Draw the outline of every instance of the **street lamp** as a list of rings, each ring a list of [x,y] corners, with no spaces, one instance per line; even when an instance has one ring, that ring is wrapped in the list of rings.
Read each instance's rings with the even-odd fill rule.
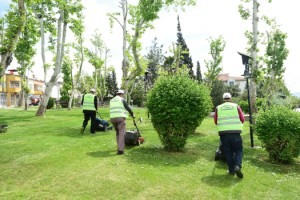
[[[250,129],[250,133],[251,147],[254,147],[253,135],[252,118],[252,112],[251,108],[250,93],[249,82],[249,78],[251,78],[251,73],[249,71],[249,60],[251,57],[242,53],[238,52],[238,54],[242,56],[242,62],[245,66],[244,74],[241,76],[244,76],[246,79],[246,84],[248,95],[248,100],[249,116]]]
[[[150,87],[150,83],[151,79],[150,81],[151,75],[151,74],[147,69],[144,74],[144,84],[145,96],[147,92]]]

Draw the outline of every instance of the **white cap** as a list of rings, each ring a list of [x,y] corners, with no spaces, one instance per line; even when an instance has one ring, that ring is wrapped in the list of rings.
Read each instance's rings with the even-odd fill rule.
[[[91,91],[89,92],[95,93],[97,91],[93,88],[89,90]]]
[[[124,91],[123,90],[119,90],[118,89],[117,94],[124,94]]]
[[[224,93],[223,95],[223,99],[231,99],[231,94],[229,93]]]

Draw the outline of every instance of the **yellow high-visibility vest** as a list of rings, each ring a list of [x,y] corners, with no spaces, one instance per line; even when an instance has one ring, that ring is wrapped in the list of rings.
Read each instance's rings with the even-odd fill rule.
[[[96,111],[94,104],[94,101],[95,95],[89,93],[89,94],[84,95],[83,108],[82,106],[83,110],[92,110]]]
[[[114,98],[110,100],[110,118],[124,117],[126,118],[128,117],[128,113],[123,104],[122,99],[120,96],[118,96],[114,97]]]
[[[218,113],[217,124],[218,129],[219,133],[221,131],[237,130],[241,130],[242,132],[243,126],[243,125],[241,121],[240,120],[238,110],[238,105],[230,102],[225,102],[217,107],[217,115]]]

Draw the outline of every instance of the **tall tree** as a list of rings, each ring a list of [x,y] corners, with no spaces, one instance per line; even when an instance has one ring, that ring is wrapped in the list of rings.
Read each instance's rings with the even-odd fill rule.
[[[106,82],[106,78],[107,70],[106,64],[109,54],[109,50],[106,45],[102,38],[102,35],[96,29],[95,34],[91,40],[91,42],[93,45],[94,50],[88,50],[88,53],[89,61],[95,68],[95,74],[94,72],[95,78],[95,85],[94,87],[96,88],[101,101],[103,101],[104,97],[105,97],[107,88],[105,82]]]
[[[131,85],[127,83],[135,81],[135,78],[143,73],[143,67],[139,53],[141,49],[141,45],[139,41],[146,29],[151,27],[150,25],[154,20],[158,18],[158,13],[162,7],[167,6],[173,5],[178,6],[191,5],[195,5],[195,0],[161,0],[157,1],[149,0],[139,0],[138,5],[130,7],[130,13],[132,17],[131,22],[132,27],[133,25],[133,33],[131,36],[128,32],[127,28],[128,18],[127,20],[129,10],[127,0],[120,0],[120,7],[122,10],[122,21],[117,18],[120,13],[109,13],[108,15],[110,18],[111,22],[117,21],[122,28],[123,34],[123,55],[122,70],[123,74],[122,85],[125,89],[127,91],[129,85]],[[128,56],[130,52],[132,52],[134,63],[134,69],[130,71],[131,73],[129,74],[129,60]],[[127,37],[129,45],[127,48]]]
[[[246,31],[245,35],[248,39],[248,43],[250,46],[247,50],[251,55],[251,67],[250,72],[251,70],[252,78],[248,80],[250,80],[250,94],[251,109],[252,113],[256,113],[256,99],[257,87],[256,85],[259,72],[258,66],[258,45],[260,41],[259,38],[258,23],[260,18],[258,15],[258,8],[260,5],[258,1],[259,0],[252,0],[252,30],[251,34],[250,32]],[[242,19],[247,20],[251,17],[251,14],[250,9],[241,4],[238,7],[240,15]],[[240,1],[248,3],[251,2],[251,1],[247,0],[242,0]],[[273,0],[264,0],[270,3]],[[253,124],[255,124],[255,119],[253,119]]]
[[[209,87],[212,87],[213,83],[216,81],[219,74],[222,70],[222,68],[221,63],[223,58],[221,54],[224,50],[225,46],[225,42],[222,36],[220,36],[216,39],[209,38],[208,40],[210,44],[210,54],[212,58],[212,60],[205,60],[205,64],[207,69],[207,71],[205,74],[206,82]]]
[[[72,0],[64,1],[62,2],[57,0],[55,6],[56,4],[57,11],[59,18],[57,21],[57,34],[56,45],[55,58],[54,71],[50,79],[46,84],[45,92],[43,96],[43,98],[39,107],[37,111],[36,116],[43,116],[45,113],[50,95],[53,87],[56,83],[59,77],[60,72],[61,74],[61,69],[62,63],[64,56],[64,49],[66,41],[67,32],[67,28],[69,24],[72,25],[73,19],[72,21],[73,16],[74,18],[79,17],[76,15],[80,14],[83,7],[81,3],[81,0]]]
[[[110,74],[109,72],[106,78],[107,92],[107,96],[115,96],[119,88],[118,89],[118,84],[116,78],[116,74],[114,70],[112,70]]]
[[[20,96],[18,104],[19,107],[23,105],[24,103],[26,111],[28,108],[28,94],[30,90],[28,86],[28,78],[26,72],[32,67],[34,63],[33,59],[36,52],[35,45],[37,44],[39,36],[38,27],[38,25],[35,20],[32,16],[32,12],[30,8],[29,8],[26,13],[27,18],[24,30],[21,34],[14,54],[20,66],[18,69],[19,74],[21,78],[21,89]]]
[[[266,82],[265,87],[267,92],[264,93],[268,104],[266,105],[270,105],[272,97],[276,94],[282,89],[283,77],[285,70],[283,66],[284,62],[287,57],[289,52],[285,45],[285,41],[287,37],[287,34],[282,32],[278,27],[275,20],[270,20],[265,18],[268,23],[272,28],[271,32],[267,33],[267,43],[265,57],[264,61],[266,64],[266,68],[264,69]]]
[[[0,65],[0,78],[4,75],[6,70],[11,63],[12,61],[12,55],[14,52],[19,39],[20,35],[23,31],[25,25],[26,17],[26,11],[25,7],[24,0],[18,0],[17,6],[13,3],[11,4],[11,8],[6,15],[7,27],[3,36],[3,44],[1,45],[0,52],[1,56]]]
[[[164,58],[162,51],[163,45],[158,46],[157,40],[156,36],[152,42],[152,45],[150,46],[148,54],[146,56],[147,62],[148,60],[148,65],[147,69],[148,71],[151,75],[150,79],[151,83],[151,85],[153,85],[158,77],[159,71],[160,66],[163,64]]]
[[[31,6],[35,14],[35,16],[38,21],[40,26],[39,29],[41,37],[40,39],[41,43],[41,55],[43,67],[44,75],[44,81],[46,84],[47,78],[47,72],[50,66],[50,64],[46,62],[46,57],[45,52],[46,54],[46,41],[45,43],[46,38],[46,34],[48,33],[52,36],[49,37],[49,50],[53,50],[51,51],[54,52],[55,39],[52,37],[56,37],[56,33],[55,24],[52,22],[56,21],[55,17],[55,7],[56,2],[51,0],[33,0]]]
[[[71,47],[75,50],[74,54],[73,59],[70,66],[71,68],[71,92],[68,106],[68,110],[71,110],[73,100],[75,92],[76,86],[76,84],[80,84],[80,80],[79,78],[81,75],[84,59],[84,49],[83,44],[84,40],[83,36],[84,28],[83,22],[84,18],[82,14],[82,11],[80,11],[77,16],[77,18],[72,20],[73,22],[71,27],[70,25],[70,28],[74,34],[75,36],[76,41],[72,43],[71,42]],[[78,76],[75,78],[73,78],[73,72],[74,70],[73,65],[74,67],[75,65],[78,70]]]
[[[177,27],[177,41],[176,45],[181,47],[178,49],[181,49],[180,54],[179,68],[180,66],[181,68],[184,64],[188,69],[189,71],[189,75],[191,78],[195,78],[195,77],[193,69],[193,64],[192,59],[189,52],[189,49],[186,43],[184,38],[183,37],[180,22],[179,15],[177,18],[178,22]]]
[[[197,62],[196,77],[196,81],[197,79],[198,83],[202,83],[203,81],[201,70],[200,63],[198,60]]]

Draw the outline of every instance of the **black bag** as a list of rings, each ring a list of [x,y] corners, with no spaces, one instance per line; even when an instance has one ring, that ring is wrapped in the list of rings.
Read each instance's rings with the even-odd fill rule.
[[[130,131],[126,131],[125,136],[125,144],[128,145],[134,146],[137,145],[139,146],[140,144],[139,138],[140,136],[139,132],[135,130],[128,130]]]
[[[226,161],[225,154],[224,156],[223,149],[221,141],[220,144],[215,153],[215,161],[221,160],[222,161]]]

